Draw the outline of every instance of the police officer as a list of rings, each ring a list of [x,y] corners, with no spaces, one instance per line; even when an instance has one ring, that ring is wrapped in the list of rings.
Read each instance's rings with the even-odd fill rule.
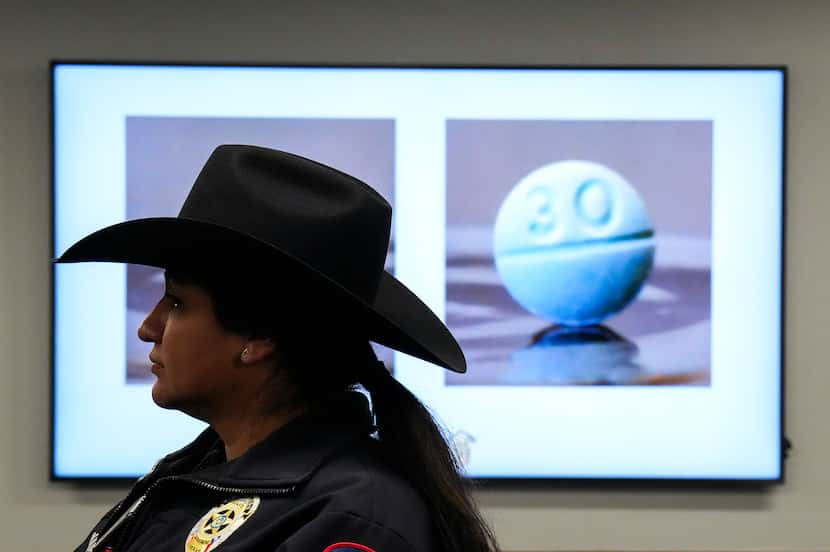
[[[368,343],[374,341],[457,372],[466,371],[464,355],[447,329],[416,296],[383,269],[389,238],[391,207],[375,190],[351,176],[302,157],[256,146],[219,146],[205,164],[177,217],[133,220],[99,230],[71,246],[56,262],[104,261],[142,264],[165,268],[165,293],[138,329],[139,338],[152,344],[153,399],[159,407],[176,409],[206,422],[210,426],[189,445],[163,458],[93,529],[76,551],[139,552],[275,551],[286,552],[497,552],[496,540],[477,510],[442,434],[423,405],[391,376]]]

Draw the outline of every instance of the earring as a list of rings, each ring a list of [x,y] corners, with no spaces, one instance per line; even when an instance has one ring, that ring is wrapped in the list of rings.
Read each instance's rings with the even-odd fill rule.
[[[240,358],[242,361],[246,361],[248,358],[249,352],[247,347],[245,347],[242,351],[240,357]]]

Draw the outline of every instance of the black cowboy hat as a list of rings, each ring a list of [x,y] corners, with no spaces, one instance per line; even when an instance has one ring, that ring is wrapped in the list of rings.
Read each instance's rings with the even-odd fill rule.
[[[247,145],[224,145],[216,148],[202,169],[177,217],[136,219],[106,227],[79,240],[54,262],[63,263],[94,261],[133,263],[164,268],[209,262],[217,266],[247,258],[266,259],[276,276],[281,267],[300,275],[307,294],[318,290],[336,299],[337,307],[363,328],[368,339],[457,372],[466,372],[466,362],[460,347],[447,328],[423,302],[383,268],[390,234],[391,207],[380,195],[362,181],[323,164],[285,152]]]

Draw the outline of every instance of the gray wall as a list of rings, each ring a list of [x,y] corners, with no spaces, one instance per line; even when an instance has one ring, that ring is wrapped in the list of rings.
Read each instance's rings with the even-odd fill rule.
[[[0,310],[0,550],[68,551],[121,491],[82,489],[48,482],[50,325],[49,234],[50,228],[49,59],[64,58],[178,61],[583,64],[787,64],[790,68],[787,216],[787,431],[796,446],[788,463],[788,482],[767,491],[548,488],[481,491],[478,496],[507,551],[575,550],[814,551],[830,549],[830,438],[825,427],[830,416],[830,375],[824,353],[830,330],[830,264],[825,243],[830,231],[830,188],[827,177],[830,82],[830,3],[762,1],[721,2],[625,1],[425,3],[361,2],[247,2],[174,2],[169,7],[144,1],[92,5],[33,2],[21,7],[0,4]]]

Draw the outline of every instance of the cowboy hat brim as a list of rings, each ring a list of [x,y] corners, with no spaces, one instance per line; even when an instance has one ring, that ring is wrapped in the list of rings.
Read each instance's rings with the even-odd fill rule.
[[[219,225],[185,218],[160,217],[131,220],[103,228],[79,240],[53,262],[58,263],[93,262],[113,262],[137,264],[166,268],[204,262],[206,254],[210,255],[212,263],[231,263],[240,258],[264,258],[300,271],[328,293],[335,296],[342,307],[366,329],[368,339],[459,373],[466,372],[466,361],[458,343],[438,317],[409,289],[387,272],[383,271],[374,301],[368,302],[298,258],[253,236]],[[222,251],[227,252],[228,258],[221,259]]]

